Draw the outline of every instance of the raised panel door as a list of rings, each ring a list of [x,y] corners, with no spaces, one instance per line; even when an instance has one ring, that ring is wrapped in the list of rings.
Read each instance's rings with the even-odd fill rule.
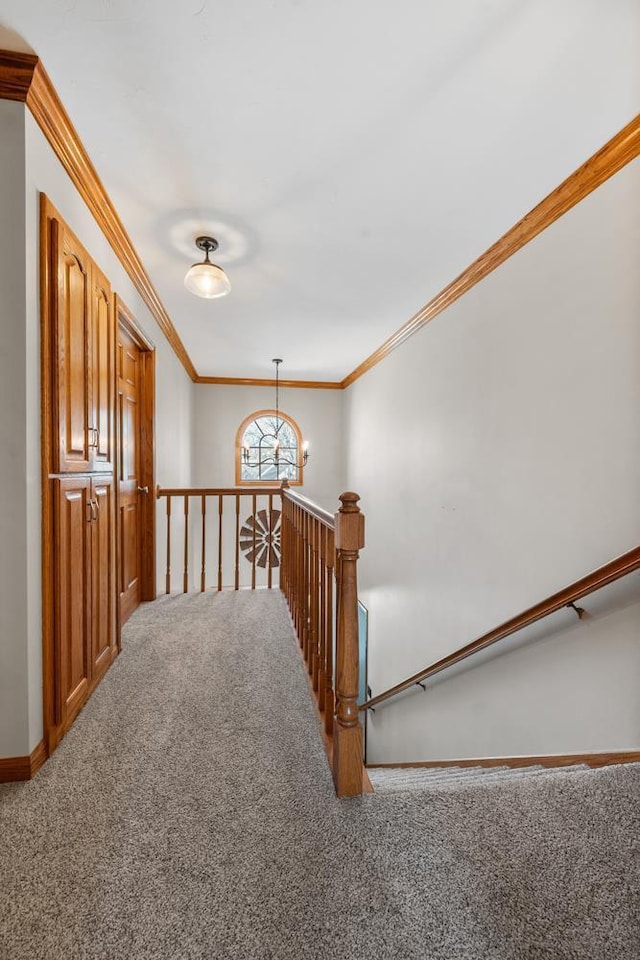
[[[89,361],[91,332],[90,259],[73,235],[63,224],[56,220],[53,224],[53,261],[55,282],[54,305],[54,348],[53,365],[55,416],[54,436],[59,440],[54,446],[54,472],[86,472],[90,467],[95,434],[90,418],[91,376]]]
[[[54,481],[55,521],[56,622],[55,635],[55,721],[68,727],[87,697],[91,680],[90,624],[89,619],[91,584],[89,529],[95,512],[91,504],[91,481],[87,478],[68,477]]]
[[[91,391],[90,414],[92,433],[92,466],[94,470],[104,471],[112,469],[113,459],[114,426],[113,393],[114,367],[114,339],[115,335],[113,301],[109,282],[94,264],[92,269],[91,342]]]
[[[111,662],[116,650],[115,619],[114,560],[114,481],[112,475],[93,479],[91,483],[91,495],[94,508],[94,519],[91,525],[91,586],[92,684],[97,683]]]
[[[139,604],[141,597],[141,539],[140,524],[141,520],[139,484],[140,480],[140,420],[141,350],[125,330],[120,326],[118,333],[117,362],[117,409],[119,432],[118,480],[119,546],[118,587],[120,599],[120,623],[124,623]]]

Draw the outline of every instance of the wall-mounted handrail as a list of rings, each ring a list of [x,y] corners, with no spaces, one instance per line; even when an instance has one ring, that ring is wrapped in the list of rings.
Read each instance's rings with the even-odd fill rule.
[[[331,748],[330,757],[337,796],[361,795],[363,787],[362,735],[357,702],[359,686],[357,572],[358,551],[364,546],[364,518],[358,506],[359,495],[349,492],[340,495],[341,507],[334,516],[283,484],[281,588],[289,606],[294,627]]]
[[[640,545],[594,571],[507,621],[463,647],[426,667],[422,670],[362,704],[360,710],[372,708],[405,690],[470,657],[497,642],[551,614],[575,603],[587,595],[623,577],[640,568]]]

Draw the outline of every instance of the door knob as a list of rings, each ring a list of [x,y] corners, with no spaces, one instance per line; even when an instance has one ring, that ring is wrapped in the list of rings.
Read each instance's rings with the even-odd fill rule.
[[[149,486],[138,486],[137,488],[137,492],[140,493],[148,494],[149,490]]]

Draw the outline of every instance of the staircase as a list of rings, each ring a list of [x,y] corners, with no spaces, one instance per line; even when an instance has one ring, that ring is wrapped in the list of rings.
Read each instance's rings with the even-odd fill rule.
[[[507,782],[529,780],[542,777],[553,778],[562,778],[578,772],[584,772],[590,769],[585,763],[557,768],[551,768],[538,765],[514,768],[506,766],[490,767],[473,766],[465,767],[448,766],[423,768],[407,767],[367,767],[369,779],[375,792],[391,792],[424,791],[436,793],[460,789],[474,789]]]

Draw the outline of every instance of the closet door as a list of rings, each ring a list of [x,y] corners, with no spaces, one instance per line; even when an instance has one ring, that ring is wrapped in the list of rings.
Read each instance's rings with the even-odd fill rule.
[[[88,255],[70,231],[58,220],[53,220],[54,326],[53,374],[54,390],[54,435],[59,439],[54,448],[53,473],[86,472],[91,466],[96,435],[90,420],[91,380],[89,360],[91,345],[91,305],[90,282],[91,265]]]
[[[115,614],[115,562],[114,551],[115,511],[114,482],[113,475],[94,478],[91,482],[91,495],[95,519],[91,522],[91,614],[92,684],[95,685],[103,675],[116,653]]]
[[[109,281],[93,263],[91,279],[90,372],[91,393],[89,411],[92,450],[91,463],[92,469],[96,471],[109,471],[113,468],[114,420],[114,385],[115,329],[112,292]]]
[[[55,528],[56,614],[54,657],[55,681],[55,722],[68,727],[88,696],[91,679],[91,635],[90,620],[91,576],[90,533],[96,511],[91,502],[91,479],[70,477],[54,480]]]

